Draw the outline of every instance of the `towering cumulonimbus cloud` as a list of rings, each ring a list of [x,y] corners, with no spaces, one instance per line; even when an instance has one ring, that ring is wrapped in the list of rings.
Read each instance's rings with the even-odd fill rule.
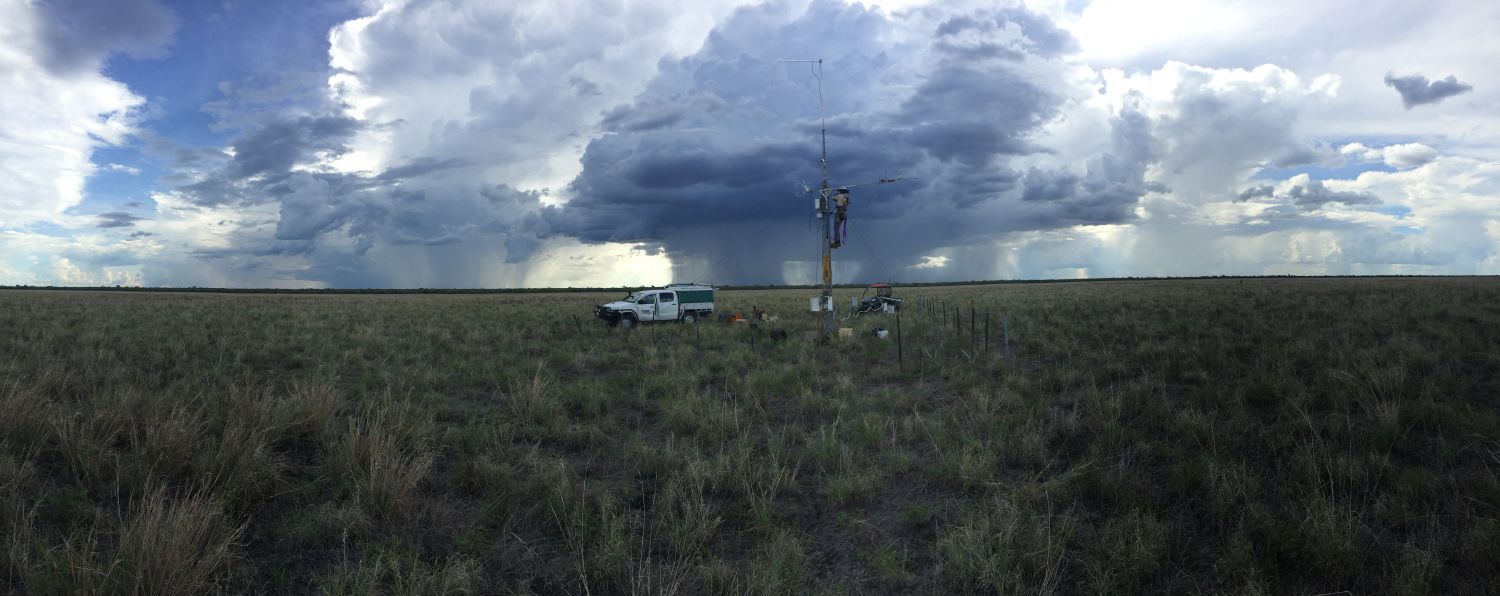
[[[568,235],[590,242],[627,242],[663,247],[673,261],[678,278],[751,283],[806,282],[806,272],[787,265],[814,258],[817,247],[808,198],[796,190],[818,184],[819,128],[816,72],[809,64],[780,61],[823,57],[823,99],[826,105],[831,184],[851,184],[905,175],[915,180],[853,190],[851,241],[838,256],[856,263],[840,276],[923,274],[921,270],[901,271],[935,248],[991,239],[1008,232],[1127,221],[1138,198],[1149,191],[1143,171],[1155,152],[1148,119],[1132,106],[1117,114],[1101,147],[1108,148],[1077,174],[1067,167],[1018,171],[1010,162],[1051,151],[1033,138],[1072,96],[1060,60],[1076,48],[1075,40],[1044,17],[1021,8],[920,9],[896,19],[859,5],[817,0],[799,17],[787,21],[775,5],[742,9],[714,30],[698,53],[666,65],[640,96],[606,114],[607,133],[589,143],[567,204],[546,208],[536,221],[544,235]],[[992,275],[993,261],[959,257],[941,274],[978,277]]]
[[[0,89],[0,106],[4,106],[4,117],[0,119],[0,230],[41,221],[57,222],[67,210],[83,201],[87,179],[98,169],[90,159],[98,148],[124,145],[136,130],[146,99],[101,73],[105,59],[113,52],[142,56],[162,51],[176,25],[172,14],[153,0],[61,0],[49,2],[0,2],[0,71],[6,74]]]
[[[667,280],[736,283],[810,282],[816,278],[819,239],[805,187],[819,185],[818,85],[811,65],[781,60],[822,58],[831,183],[838,185],[907,176],[901,183],[854,187],[848,242],[836,254],[835,279],[927,281],[1029,277],[1355,272],[1500,272],[1493,92],[1479,59],[1430,40],[1477,44],[1500,17],[1500,9],[1455,1],[1424,5],[1382,0],[1381,18],[1355,26],[1299,17],[1347,13],[1353,0],[1311,8],[1294,2],[1219,0],[1203,10],[1238,16],[1179,29],[1181,7],[976,1],[854,3],[842,0],[556,0],[546,3],[377,0],[334,8],[293,3],[172,5],[145,0],[0,2],[0,68],[16,75],[0,92],[0,280],[211,285],[473,287],[642,284]],[[154,76],[172,70],[208,73],[192,94],[175,93]],[[1391,64],[1438,64],[1459,74],[1440,79],[1386,74]],[[220,45],[246,52],[226,71],[197,60]],[[203,39],[228,16],[244,37]],[[1392,118],[1391,88],[1411,110]],[[271,64],[274,72],[242,72],[246,62]],[[1416,108],[1464,94],[1441,110]]]

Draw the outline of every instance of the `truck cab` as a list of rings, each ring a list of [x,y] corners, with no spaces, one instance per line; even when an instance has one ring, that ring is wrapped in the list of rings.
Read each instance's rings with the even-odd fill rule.
[[[668,291],[649,291],[627,296],[626,302],[633,304],[632,308],[636,315],[636,319],[641,322],[651,322],[665,320],[677,320],[680,315],[680,304],[677,299],[676,292]]]
[[[714,308],[714,287],[694,284],[671,284],[664,288],[633,291],[620,300],[597,306],[594,314],[608,324],[629,328],[639,323],[671,321],[693,323],[702,318],[712,316]]]

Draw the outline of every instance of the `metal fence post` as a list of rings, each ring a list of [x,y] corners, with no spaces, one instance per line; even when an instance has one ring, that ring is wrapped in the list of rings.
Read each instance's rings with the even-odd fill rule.
[[[1008,315],[1002,315],[1002,319],[1004,340],[1004,355],[1007,361],[1008,366],[1013,368],[1014,366],[1013,354],[1011,350],[1008,332]]]
[[[898,310],[896,317],[896,329],[898,349],[898,369],[904,371],[904,359],[902,343],[902,335],[901,330],[900,315]]]

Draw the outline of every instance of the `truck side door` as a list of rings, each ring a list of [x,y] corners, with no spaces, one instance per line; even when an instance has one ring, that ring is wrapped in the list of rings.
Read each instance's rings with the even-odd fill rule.
[[[658,309],[656,315],[656,320],[660,321],[669,320],[675,320],[679,317],[680,311],[680,304],[676,297],[676,292],[660,292],[658,295]]]
[[[641,297],[636,304],[637,321],[656,321],[657,305],[658,296],[655,294],[648,294]]]

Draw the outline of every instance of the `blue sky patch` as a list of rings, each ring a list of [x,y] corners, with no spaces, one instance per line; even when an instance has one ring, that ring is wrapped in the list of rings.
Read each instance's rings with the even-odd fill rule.
[[[1374,208],[1373,211],[1380,213],[1394,216],[1400,219],[1406,219],[1413,211],[1408,207],[1400,205],[1382,205]]]
[[[1351,180],[1357,178],[1359,174],[1366,172],[1393,172],[1397,170],[1381,162],[1370,162],[1366,163],[1352,163],[1330,168],[1314,165],[1297,166],[1284,168],[1268,167],[1262,169],[1251,177],[1255,180],[1276,181],[1285,180],[1300,174],[1307,174],[1312,180]]]

